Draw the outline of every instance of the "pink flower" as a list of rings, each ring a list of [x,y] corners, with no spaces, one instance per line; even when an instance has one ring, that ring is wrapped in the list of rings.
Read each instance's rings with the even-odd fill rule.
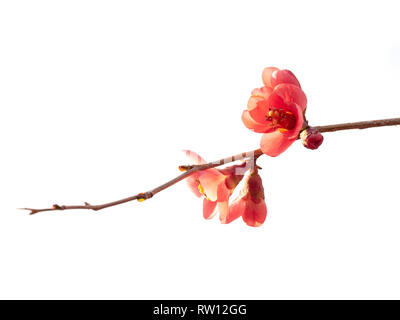
[[[270,67],[263,70],[262,78],[265,86],[258,89],[254,89],[248,103],[248,108],[242,113],[242,120],[246,127],[255,132],[264,133],[261,140],[261,148],[264,153],[270,156],[277,156],[286,150],[297,138],[303,126],[303,117],[307,104],[307,99],[297,79],[291,71],[287,70],[279,70],[278,68]]]
[[[255,168],[246,179],[244,187],[241,191],[239,196],[234,200],[230,206],[228,215],[226,219],[226,223],[230,223],[241,216],[244,222],[248,225],[254,227],[261,226],[265,221],[267,214],[267,208],[265,202],[264,190],[262,184],[262,180]]]
[[[189,187],[196,196],[203,197],[203,215],[205,219],[210,219],[214,217],[219,210],[220,216],[220,222],[225,223],[229,210],[229,199],[238,183],[240,182],[243,177],[243,173],[238,169],[245,167],[246,163],[240,165],[236,165],[219,170],[214,168],[198,171],[189,176],[186,180]],[[193,164],[197,165],[206,163],[206,161],[197,154],[191,151],[187,150],[185,152]]]

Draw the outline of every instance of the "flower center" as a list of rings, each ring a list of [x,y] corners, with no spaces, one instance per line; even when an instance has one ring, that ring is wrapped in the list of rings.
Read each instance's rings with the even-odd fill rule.
[[[268,113],[266,116],[266,120],[271,122],[271,126],[278,128],[281,128],[285,130],[292,130],[296,125],[296,121],[297,121],[296,117],[293,113],[284,111],[282,109],[270,108]]]

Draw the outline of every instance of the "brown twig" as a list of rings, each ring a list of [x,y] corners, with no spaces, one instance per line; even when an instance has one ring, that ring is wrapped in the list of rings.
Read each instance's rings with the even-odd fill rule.
[[[318,126],[312,127],[322,133],[325,132],[332,132],[345,130],[358,129],[365,129],[374,127],[391,126],[400,125],[400,118],[394,118],[390,119],[384,119],[380,120],[366,121],[347,123],[330,125],[322,126]]]
[[[242,153],[216,161],[200,165],[192,165],[180,166],[179,168],[185,172],[165,183],[149,191],[119,200],[103,204],[95,205],[91,205],[86,202],[82,205],[59,205],[55,204],[50,208],[41,209],[25,208],[21,208],[24,210],[29,210],[31,215],[39,212],[67,210],[84,209],[92,210],[96,211],[129,202],[134,200],[143,201],[151,198],[156,194],[162,191],[193,174],[194,172],[216,167],[239,160],[254,161],[263,154],[260,148],[252,151]],[[367,121],[320,126],[312,127],[322,133],[354,129],[363,129],[376,127],[400,125],[400,118],[393,118],[389,119]]]
[[[244,160],[255,159],[262,155],[261,149],[256,150],[242,153],[216,161],[200,165],[180,166],[180,169],[186,171],[178,176],[167,182],[149,191],[119,200],[99,205],[91,205],[87,202],[83,205],[69,205],[71,206],[54,204],[51,208],[38,209],[28,208],[20,208],[23,210],[29,210],[31,215],[39,212],[68,210],[87,209],[96,211],[121,204],[135,200],[142,201],[152,198],[156,194],[169,187],[184,179],[197,171],[213,168],[221,165],[240,160]]]

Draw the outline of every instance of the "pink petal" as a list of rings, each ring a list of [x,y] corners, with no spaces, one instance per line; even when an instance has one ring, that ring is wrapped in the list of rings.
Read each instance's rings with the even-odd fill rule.
[[[201,164],[205,164],[206,162],[205,160],[196,153],[192,151],[188,150],[184,150],[185,153],[188,158],[190,159],[192,165],[193,164],[197,165]]]
[[[251,201],[247,201],[246,204],[245,209],[242,216],[243,221],[248,225],[253,227],[257,227],[261,226],[264,222],[266,218],[267,214],[267,210],[266,206],[265,201],[262,200],[257,204]]]
[[[217,198],[219,202],[224,201],[228,201],[231,194],[231,193],[225,182],[226,182],[227,177],[224,175],[223,174],[224,178],[220,184],[218,185],[217,194]]]
[[[250,202],[250,200],[256,203],[260,201],[265,199],[264,190],[261,177],[258,173],[259,172],[251,172],[249,176],[244,189],[247,193],[246,196],[248,196]]]
[[[283,152],[287,150],[288,148],[297,138],[290,138],[286,135],[284,135],[278,130],[275,131],[270,133],[267,133],[263,134],[261,141],[261,148],[263,152],[264,153],[272,157],[278,156],[279,155]]]
[[[249,99],[247,105],[247,110],[249,111],[253,111],[251,110],[256,109],[259,102],[262,101],[267,100],[262,97],[258,96],[256,96],[252,95]]]
[[[273,88],[280,84],[291,84],[301,88],[300,84],[298,80],[293,73],[289,70],[277,70],[279,71],[275,72],[271,75],[271,79],[270,81],[272,85]]]
[[[269,97],[273,90],[272,88],[264,86],[264,87],[254,89],[252,92],[252,96],[259,97],[266,99]]]
[[[303,112],[306,108],[307,104],[307,99],[305,93],[298,87],[292,84],[278,84],[274,89],[273,94],[280,96],[284,101],[287,104],[291,103],[295,103],[301,107]]]
[[[270,107],[271,108],[278,109],[280,108],[284,109],[286,108],[286,104],[282,97],[281,96],[276,94],[273,92],[268,99],[267,103],[268,105],[268,111]]]
[[[203,202],[203,217],[206,219],[210,219],[214,217],[217,212],[217,202],[215,201],[210,201],[206,199],[204,199]]]
[[[186,179],[187,184],[190,189],[197,197],[201,197],[202,195],[199,191],[198,187],[199,185],[199,181],[197,180],[197,176],[195,177],[193,177],[194,174],[190,176]]]
[[[222,223],[229,223],[235,220],[241,216],[242,216],[243,213],[245,209],[246,203],[245,205],[245,200],[239,197],[233,201],[229,207],[229,210],[224,222]]]
[[[265,68],[262,73],[262,80],[265,86],[272,88],[273,88],[272,81],[272,76],[275,71],[279,71],[279,69],[274,67],[267,67],[269,68]]]
[[[226,223],[226,218],[228,214],[229,210],[229,206],[228,201],[224,201],[222,202],[218,202],[218,210],[220,214],[220,219],[221,223],[225,224]]]
[[[225,184],[224,182],[226,177],[216,169],[212,170],[208,169],[203,171],[199,171],[199,179],[200,183],[203,188],[206,195],[211,201],[217,201],[218,197],[218,193],[219,194],[223,195],[223,187],[220,187],[221,184]]]
[[[259,123],[265,126],[269,126],[269,122],[266,120],[266,116],[268,113],[270,105],[269,105],[268,101],[263,98],[252,96],[251,96],[248,102],[248,111],[250,116],[254,121]]]
[[[242,121],[247,128],[253,131],[258,133],[262,133],[265,132],[267,127],[265,125],[258,123],[251,118],[248,111],[246,110],[244,110],[242,114]]]

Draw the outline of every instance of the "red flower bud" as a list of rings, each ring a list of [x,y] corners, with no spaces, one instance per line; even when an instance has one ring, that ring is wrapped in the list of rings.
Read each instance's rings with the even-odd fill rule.
[[[302,140],[304,146],[309,149],[314,150],[318,148],[322,143],[324,139],[321,133],[314,128],[307,128],[301,132],[300,136]]]

